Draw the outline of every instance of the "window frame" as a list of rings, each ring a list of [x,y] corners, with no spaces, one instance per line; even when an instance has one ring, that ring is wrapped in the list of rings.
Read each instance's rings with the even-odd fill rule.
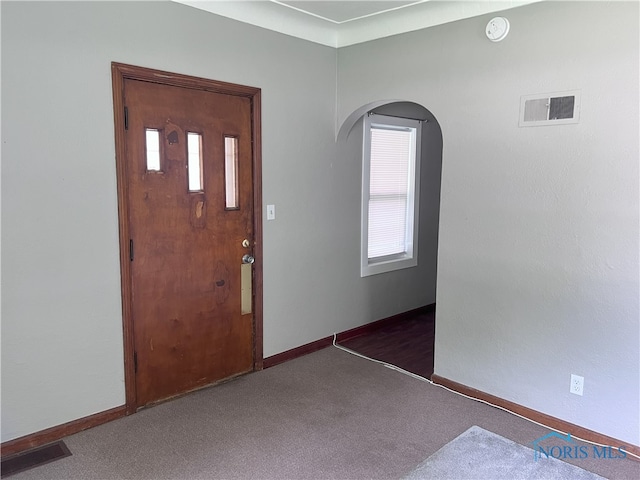
[[[363,151],[362,174],[361,209],[361,277],[369,276],[417,266],[418,262],[419,207],[422,124],[420,120],[370,113],[364,116],[363,127]],[[399,254],[369,258],[369,214],[371,159],[371,128],[379,128],[394,130],[412,131],[412,143],[413,155],[410,160],[408,180],[407,210],[405,240],[405,251]]]

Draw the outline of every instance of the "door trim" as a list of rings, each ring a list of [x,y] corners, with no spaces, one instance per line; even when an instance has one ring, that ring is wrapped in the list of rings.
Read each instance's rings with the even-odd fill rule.
[[[134,361],[134,328],[132,315],[131,272],[129,253],[129,207],[127,185],[127,162],[125,136],[124,84],[126,79],[143,81],[178,87],[195,89],[249,98],[251,103],[253,190],[253,210],[254,252],[255,256],[253,286],[254,299],[253,314],[253,371],[262,370],[263,366],[263,271],[262,176],[261,137],[261,89],[174,73],[112,62],[111,66],[112,76],[118,208],[123,328],[125,388],[126,396],[126,414],[135,413],[137,406],[137,401]]]

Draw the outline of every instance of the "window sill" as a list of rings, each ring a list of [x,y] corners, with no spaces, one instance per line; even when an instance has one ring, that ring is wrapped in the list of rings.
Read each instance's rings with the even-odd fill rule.
[[[392,258],[372,259],[367,259],[367,263],[361,265],[361,277],[365,277],[374,275],[413,267],[417,266],[417,256],[410,256],[405,255],[401,256],[393,256]]]

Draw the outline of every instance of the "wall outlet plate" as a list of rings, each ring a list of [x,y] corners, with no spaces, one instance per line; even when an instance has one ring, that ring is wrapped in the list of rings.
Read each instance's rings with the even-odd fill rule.
[[[584,381],[584,377],[578,375],[572,374],[571,373],[570,392],[571,393],[582,396],[583,395]]]

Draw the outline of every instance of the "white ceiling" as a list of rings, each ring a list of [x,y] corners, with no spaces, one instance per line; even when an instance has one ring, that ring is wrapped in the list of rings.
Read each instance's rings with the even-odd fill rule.
[[[424,0],[400,1],[355,1],[351,0],[343,1],[337,1],[331,0],[319,1],[310,0],[306,1],[273,1],[305,12],[311,15],[316,15],[324,19],[333,23],[342,23],[355,20],[366,16],[379,14],[391,10],[398,8],[402,8],[412,4],[420,3]]]
[[[346,0],[342,1],[328,0],[287,1],[282,0],[172,0],[177,2],[219,15],[332,47],[341,47],[485,14],[492,13],[542,0],[479,0],[471,1],[449,0],[416,0],[410,1],[396,0],[362,1]]]

